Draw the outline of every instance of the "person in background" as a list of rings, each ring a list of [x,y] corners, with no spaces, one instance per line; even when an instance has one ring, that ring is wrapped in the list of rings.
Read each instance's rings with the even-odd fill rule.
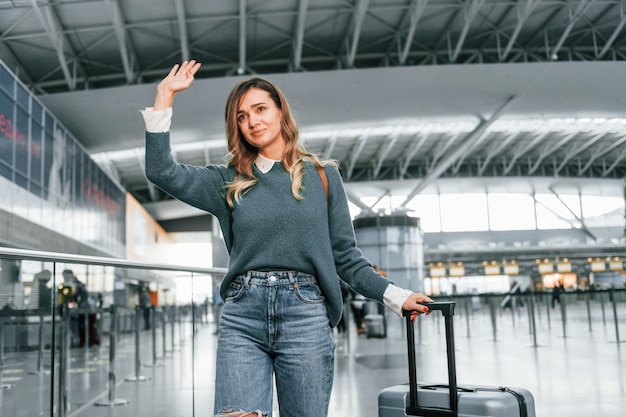
[[[151,327],[151,312],[152,306],[148,289],[145,285],[140,288],[139,300],[140,308],[142,309],[144,324],[144,330],[149,330]]]
[[[53,307],[52,302],[52,289],[48,286],[52,275],[51,271],[45,269],[34,275],[34,280],[37,284],[38,288],[38,308],[42,310],[49,310]]]
[[[556,280],[558,281],[555,281],[552,293],[552,295],[551,304],[553,309],[555,307],[555,303],[557,303],[561,304],[561,294],[563,291],[563,286],[560,280]]]
[[[357,335],[362,334],[366,330],[365,325],[366,305],[366,301],[365,297],[353,291],[352,295],[352,299],[350,302],[352,313],[354,320]]]
[[[353,294],[353,299],[351,303],[352,311],[353,311],[357,334],[360,335],[366,330],[365,317],[368,314],[366,301],[364,297],[358,294]],[[372,268],[383,277],[387,278],[387,273],[379,269],[378,265],[374,264],[373,263]]]
[[[216,361],[214,413],[217,417],[271,416],[273,402],[272,390],[275,379],[280,417],[327,417],[333,378],[335,343],[331,332],[342,316],[341,278],[357,292],[388,306],[400,316],[403,310],[413,311],[412,318],[429,310],[421,303],[432,301],[429,297],[396,286],[375,271],[357,247],[344,186],[336,162],[321,160],[307,151],[299,141],[298,129],[286,98],[276,85],[262,78],[253,78],[236,83],[225,105],[226,134],[229,153],[225,165],[193,166],[174,162],[170,146],[170,128],[173,102],[176,95],[190,86],[201,64],[193,60],[175,65],[157,87],[154,105],[142,111],[146,130],[146,175],[149,180],[169,195],[212,214],[219,220],[229,257],[228,270],[221,283],[220,295],[225,302],[220,323]]]
[[[82,347],[88,342],[90,346],[100,344],[98,333],[96,327],[96,318],[90,300],[90,295],[84,283],[80,281],[71,269],[65,269],[62,273],[64,280],[63,286],[72,288],[71,292],[72,296],[68,300],[76,310],[74,313],[70,312],[70,319],[75,347]]]

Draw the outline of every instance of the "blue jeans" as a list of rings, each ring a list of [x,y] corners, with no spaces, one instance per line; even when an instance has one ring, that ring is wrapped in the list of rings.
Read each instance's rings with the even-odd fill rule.
[[[216,363],[215,415],[228,415],[227,411],[258,411],[271,417],[272,409],[272,377],[275,376],[280,417],[327,417],[334,372],[334,356],[335,344],[329,323],[324,299],[313,275],[292,271],[270,272],[251,271],[246,274],[236,277],[229,287],[220,323]]]

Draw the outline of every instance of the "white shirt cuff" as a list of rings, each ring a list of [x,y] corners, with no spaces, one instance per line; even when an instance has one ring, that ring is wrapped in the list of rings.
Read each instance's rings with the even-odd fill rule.
[[[390,283],[383,294],[383,300],[384,304],[394,311],[398,316],[402,317],[402,306],[409,296],[413,294],[413,291],[407,290],[396,286]]]
[[[170,129],[172,116],[173,112],[171,107],[166,109],[159,110],[155,110],[151,107],[146,107],[145,109],[140,111],[144,119],[145,127],[146,131],[152,133],[159,133],[168,132]]]

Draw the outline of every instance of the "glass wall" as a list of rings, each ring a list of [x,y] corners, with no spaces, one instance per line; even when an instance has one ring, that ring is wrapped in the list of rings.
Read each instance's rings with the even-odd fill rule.
[[[0,202],[0,208],[30,221],[117,257],[125,256],[124,218],[125,214],[125,191],[111,180],[94,162],[71,134],[20,82],[9,70],[0,63],[0,189],[4,192]]]

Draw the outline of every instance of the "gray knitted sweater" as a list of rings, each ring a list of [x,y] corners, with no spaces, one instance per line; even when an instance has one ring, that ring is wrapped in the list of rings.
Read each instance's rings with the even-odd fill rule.
[[[331,326],[336,326],[342,314],[342,302],[339,277],[364,296],[382,302],[384,293],[390,281],[375,272],[368,261],[357,247],[346,196],[340,174],[334,167],[325,167],[329,185],[329,197],[328,206],[320,177],[313,163],[307,161],[304,172],[302,198],[299,202],[292,196],[290,176],[282,164],[277,163],[265,174],[253,167],[258,183],[247,191],[232,211],[225,200],[226,187],[235,177],[234,167],[222,165],[210,165],[206,167],[189,166],[175,162],[171,154],[169,133],[146,133],[146,175],[151,182],[171,196],[214,215],[218,219],[230,257],[228,269],[221,286],[222,297],[233,278],[249,270],[267,271],[296,270],[316,275],[325,298]]]

